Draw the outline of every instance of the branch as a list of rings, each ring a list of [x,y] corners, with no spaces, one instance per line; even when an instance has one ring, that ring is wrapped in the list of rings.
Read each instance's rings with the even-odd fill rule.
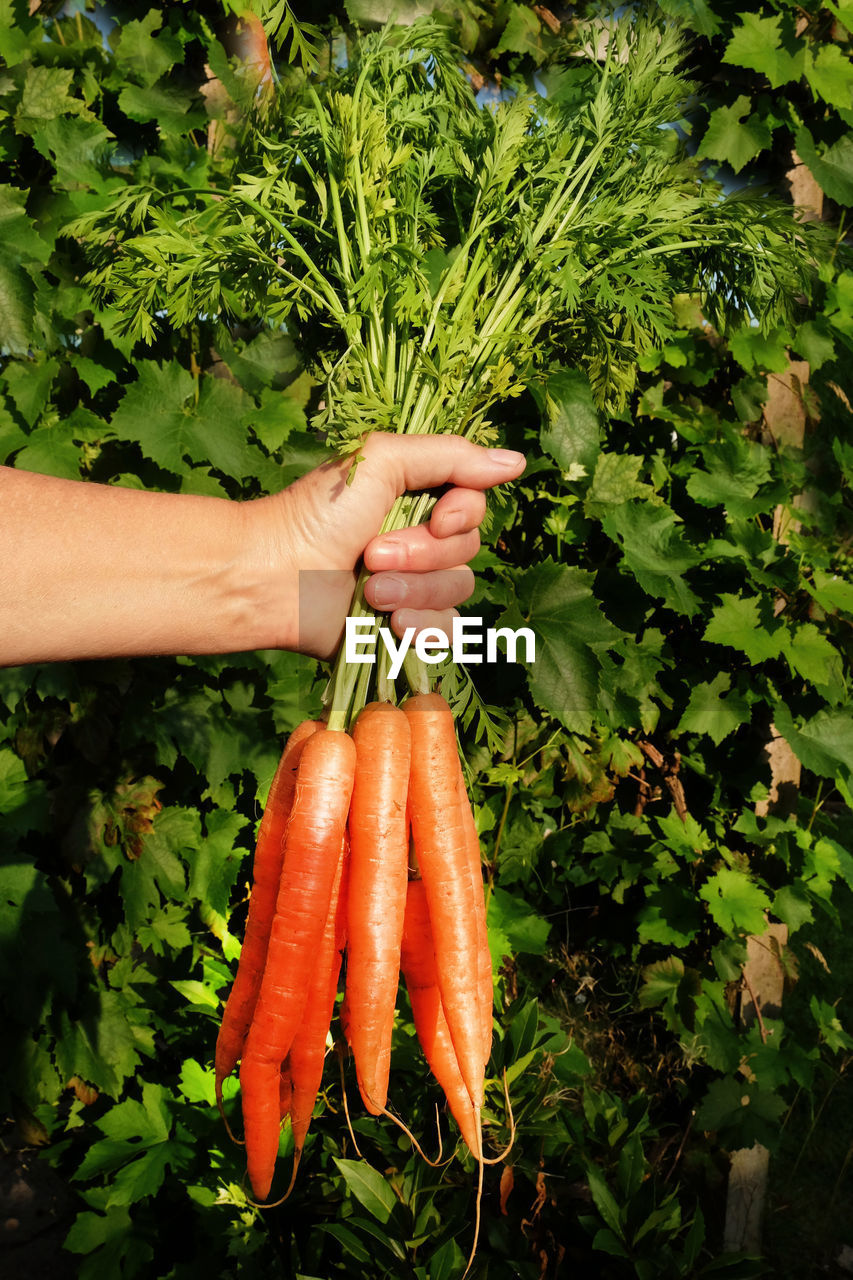
[[[666,785],[672,797],[674,807],[681,821],[685,822],[688,815],[688,810],[684,790],[679,777],[680,767],[680,755],[676,752],[671,760],[667,760],[659,750],[650,742],[641,739],[637,745],[655,767],[659,769]]]

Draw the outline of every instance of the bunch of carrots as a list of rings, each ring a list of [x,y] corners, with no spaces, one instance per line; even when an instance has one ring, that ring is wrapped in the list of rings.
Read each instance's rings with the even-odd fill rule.
[[[481,1126],[485,1071],[491,1050],[493,993],[479,842],[459,760],[452,712],[440,693],[420,693],[401,704],[373,701],[360,711],[350,732],[307,720],[290,735],[275,775],[258,835],[252,893],[238,971],[226,1005],[215,1051],[216,1098],[222,1112],[222,1084],[239,1062],[248,1177],[258,1201],[270,1195],[282,1124],[289,1115],[294,1144],[292,1188],[319,1089],[344,952],[347,970],[341,1020],[354,1060],[360,1094],[370,1114],[386,1114],[393,1024],[400,971],[406,980],[419,1042],[469,1148],[483,1170]]]

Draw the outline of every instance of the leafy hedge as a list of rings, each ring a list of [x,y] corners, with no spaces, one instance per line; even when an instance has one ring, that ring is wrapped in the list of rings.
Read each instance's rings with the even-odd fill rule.
[[[783,192],[793,144],[826,196],[828,247],[815,291],[786,325],[712,329],[690,295],[677,299],[667,342],[639,360],[638,385],[624,411],[603,415],[578,369],[557,363],[496,420],[507,442],[530,455],[526,476],[492,513],[491,546],[480,554],[476,611],[490,621],[532,625],[541,646],[534,667],[474,671],[479,696],[496,710],[485,735],[473,707],[464,743],[484,846],[501,1027],[488,1084],[490,1146],[505,1144],[504,1066],[518,1130],[511,1156],[488,1174],[479,1275],[554,1276],[578,1267],[609,1276],[754,1275],[756,1263],[721,1255],[720,1198],[728,1151],[758,1140],[779,1152],[809,1105],[817,1109],[853,1046],[841,940],[853,882],[851,647],[850,355],[853,348],[853,272],[842,223],[851,194],[851,6],[737,8],[667,0],[661,12],[682,22],[703,99],[686,101],[679,131],[727,184],[759,179]],[[463,1269],[476,1185],[470,1160],[428,1169],[395,1130],[369,1123],[349,1096],[362,1161],[347,1134],[333,1063],[295,1193],[282,1209],[262,1215],[244,1197],[240,1149],[227,1143],[213,1105],[212,1048],[222,999],[238,952],[256,823],[284,732],[318,707],[323,678],[305,658],[265,653],[45,666],[0,674],[0,944],[5,972],[2,1101],[10,1143],[37,1144],[80,1198],[66,1244],[86,1277],[247,1275],[451,1278]],[[209,317],[136,345],[84,278],[88,252],[63,228],[106,207],[131,183],[162,191],[227,186],[272,109],[250,63],[229,56],[234,16],[212,4],[58,10],[0,1],[0,462],[54,475],[243,499],[278,489],[325,456],[309,426],[320,394],[289,336],[247,313],[227,326]],[[402,4],[403,18],[430,8],[455,28],[483,94],[532,82],[556,93],[585,30],[537,5],[460,2],[455,5]],[[296,41],[286,5],[258,12],[285,33],[278,94],[297,91],[300,57],[341,58],[351,24],[385,20],[380,0],[352,0]],[[779,953],[791,986],[781,1014],[754,1019],[742,977],[748,936],[764,934],[767,920],[785,923],[792,941]],[[403,1002],[396,1037],[392,1100],[428,1143],[435,1101]],[[775,727],[803,765],[801,785],[758,817],[772,780],[765,750]],[[806,429],[802,445],[785,443],[769,393],[785,382]],[[845,1186],[842,1156],[824,1174]]]

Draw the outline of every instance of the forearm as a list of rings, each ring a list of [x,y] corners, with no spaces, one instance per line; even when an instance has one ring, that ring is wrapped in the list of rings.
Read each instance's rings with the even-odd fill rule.
[[[255,505],[211,497],[155,493],[59,479],[2,467],[0,471],[0,544],[4,550],[0,580],[0,666],[39,661],[158,654],[233,652],[271,645],[291,628],[286,618],[273,619],[273,610],[295,609],[295,591],[288,589],[286,566],[280,566],[277,582],[251,510]]]

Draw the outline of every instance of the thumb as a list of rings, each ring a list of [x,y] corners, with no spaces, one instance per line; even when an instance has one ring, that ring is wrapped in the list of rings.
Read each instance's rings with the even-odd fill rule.
[[[516,479],[524,470],[526,459],[522,453],[510,450],[479,446],[459,435],[408,435],[376,432],[369,436],[362,450],[363,466],[393,485],[395,497],[409,491],[433,488],[448,484],[471,489],[484,489]]]

